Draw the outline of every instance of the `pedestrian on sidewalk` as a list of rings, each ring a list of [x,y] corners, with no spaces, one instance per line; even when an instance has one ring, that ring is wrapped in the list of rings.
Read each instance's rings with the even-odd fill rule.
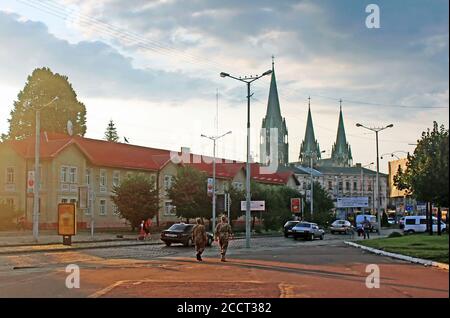
[[[371,224],[370,222],[365,216],[364,219],[362,223],[362,227],[364,232],[363,231],[364,237],[365,240],[367,235],[367,239],[370,239],[370,236]]]
[[[196,257],[198,261],[202,261],[202,257],[201,256],[205,249],[207,242],[207,237],[206,230],[200,218],[195,219],[197,224],[196,224],[193,229],[193,240],[195,244],[196,252]]]
[[[144,229],[145,227],[145,222],[146,221],[142,220],[139,227],[139,233],[138,240],[144,240],[146,236],[146,233]]]
[[[221,261],[224,262],[226,261],[225,256],[227,251],[228,245],[229,240],[232,239],[232,231],[231,226],[227,223],[227,218],[224,214],[221,218],[221,222],[216,226],[215,233],[215,240],[218,240],[220,249],[221,257]]]
[[[152,220],[153,219],[149,218],[145,221],[144,225],[145,239],[152,239],[151,232],[150,230],[152,225]]]

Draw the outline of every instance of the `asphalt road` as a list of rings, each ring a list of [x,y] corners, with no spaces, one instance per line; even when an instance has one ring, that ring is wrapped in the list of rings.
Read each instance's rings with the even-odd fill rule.
[[[244,297],[248,298],[269,297],[449,297],[449,271],[425,267],[367,253],[343,244],[343,237],[330,235],[323,241],[317,240],[312,242],[275,237],[258,238],[252,239],[252,249],[245,249],[245,240],[235,240],[230,243],[227,263],[220,262],[217,247],[213,246],[205,251],[203,262],[197,262],[194,257],[194,249],[180,246],[146,245],[70,251],[39,252],[7,255],[0,255],[0,297]],[[80,270],[80,288],[66,288],[66,278],[71,274],[66,272],[66,265],[76,264]],[[369,274],[366,270],[369,264],[377,264],[380,274],[380,288],[367,288],[366,279]]]

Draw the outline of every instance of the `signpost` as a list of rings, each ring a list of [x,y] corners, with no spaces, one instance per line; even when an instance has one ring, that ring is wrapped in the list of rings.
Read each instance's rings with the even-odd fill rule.
[[[251,201],[250,208],[251,211],[265,211],[265,201]],[[246,201],[241,201],[241,211],[246,211]]]
[[[207,183],[207,192],[208,196],[212,196],[213,192],[214,181],[213,178],[208,178]]]
[[[58,235],[63,236],[63,245],[71,245],[71,236],[76,235],[77,230],[76,217],[76,208],[75,203],[59,203],[58,206]]]

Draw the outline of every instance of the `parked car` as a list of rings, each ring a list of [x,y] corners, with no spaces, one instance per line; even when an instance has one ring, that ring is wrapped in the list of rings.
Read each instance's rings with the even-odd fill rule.
[[[405,234],[406,233],[410,234],[417,233],[426,232],[427,224],[427,220],[426,216],[406,216],[404,220],[404,226],[403,230]],[[433,232],[437,232],[437,218],[433,216]],[[441,221],[441,228],[442,232],[448,231],[447,230],[447,224]]]
[[[388,218],[388,223],[392,225],[396,224],[395,218]]]
[[[322,241],[324,238],[324,234],[325,234],[324,230],[319,228],[317,224],[308,222],[299,222],[299,223],[295,225],[292,229],[292,234],[294,238],[294,239],[298,239],[299,237],[310,240],[314,240],[316,238],[320,238]]]
[[[331,225],[330,230],[331,234],[338,233],[350,233],[351,229],[352,231],[352,226],[350,222],[346,220],[335,220]]]
[[[191,246],[194,244],[192,236],[192,232],[194,227],[194,224],[177,223],[172,225],[169,229],[162,231],[160,239],[169,247],[172,243],[181,243],[185,246]],[[211,246],[214,239],[213,234],[207,232],[208,241],[207,242],[207,246]]]
[[[283,230],[285,238],[286,237],[289,237],[287,236],[292,235],[292,228],[300,222],[301,221],[287,221],[284,225]]]
[[[356,228],[359,229],[362,227],[362,222],[364,221],[364,217],[369,220],[371,224],[370,231],[371,232],[377,232],[379,231],[378,226],[377,218],[375,215],[365,214],[361,214],[356,216]]]

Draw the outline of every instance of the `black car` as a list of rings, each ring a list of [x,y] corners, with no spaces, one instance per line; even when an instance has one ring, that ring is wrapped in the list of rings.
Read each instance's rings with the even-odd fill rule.
[[[290,235],[292,235],[292,228],[300,222],[301,221],[287,221],[284,226],[284,236],[287,237]]]
[[[181,243],[185,246],[191,246],[194,244],[192,236],[192,232],[194,227],[194,224],[177,223],[172,225],[169,229],[165,230],[161,233],[161,239],[168,247],[173,243]],[[207,232],[208,241],[207,242],[207,246],[211,246],[213,239],[213,234]]]

